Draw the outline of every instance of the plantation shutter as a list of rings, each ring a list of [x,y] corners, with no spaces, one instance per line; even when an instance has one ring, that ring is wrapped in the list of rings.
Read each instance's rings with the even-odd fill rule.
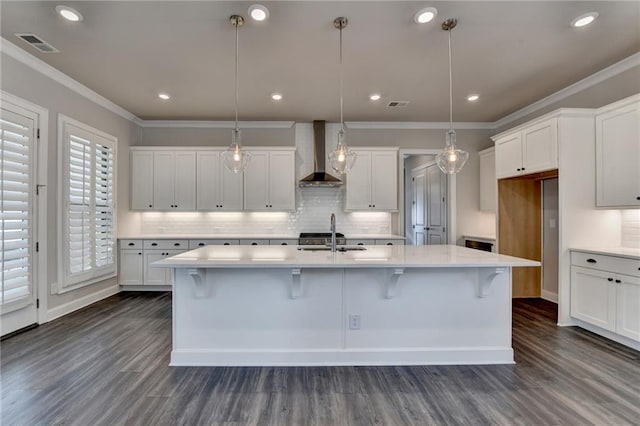
[[[115,264],[114,171],[114,143],[107,139],[90,131],[65,122],[66,166],[66,203],[67,209],[65,226],[66,236],[66,276],[61,287],[75,287],[88,284],[115,272]]]
[[[34,123],[32,119],[2,109],[0,117],[0,152],[1,174],[0,188],[1,196],[0,214],[2,239],[1,245],[1,283],[0,306],[3,313],[22,307],[32,302],[33,294],[33,202],[33,189],[35,181],[33,164],[34,160]]]

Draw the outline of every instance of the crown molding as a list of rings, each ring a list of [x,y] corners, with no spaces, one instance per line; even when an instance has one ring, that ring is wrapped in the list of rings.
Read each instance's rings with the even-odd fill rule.
[[[19,47],[2,37],[0,37],[0,52],[4,53],[36,71],[64,86],[123,118],[138,124],[142,121],[138,117],[72,78]]]
[[[195,120],[191,121],[187,120],[141,120],[138,124],[144,128],[225,128],[232,129],[236,126],[234,121],[206,121]],[[293,121],[239,121],[238,124],[239,128],[244,129],[283,129],[292,128],[295,122]]]
[[[494,122],[494,128],[501,128],[517,120],[564,99],[568,97],[628,70],[635,67],[640,66],[640,51],[591,75],[583,79],[529,105],[506,116]]]
[[[450,127],[450,122],[371,122],[349,121],[344,124],[351,129],[378,129],[395,130],[399,129],[406,130],[448,130]],[[483,129],[490,130],[495,128],[494,123],[490,122],[453,122],[453,128],[457,130]]]

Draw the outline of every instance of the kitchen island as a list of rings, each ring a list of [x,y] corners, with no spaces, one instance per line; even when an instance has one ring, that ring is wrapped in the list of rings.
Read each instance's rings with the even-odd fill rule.
[[[156,262],[156,266],[174,268],[172,366],[351,365],[497,364],[514,362],[511,340],[511,268],[515,266],[540,266],[539,262],[454,246],[367,246],[365,250],[339,252],[302,250],[289,246],[207,246]]]

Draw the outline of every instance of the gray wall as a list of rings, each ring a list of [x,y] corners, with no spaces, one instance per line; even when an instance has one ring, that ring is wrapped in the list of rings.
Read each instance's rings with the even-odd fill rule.
[[[57,203],[58,159],[58,143],[57,138],[58,124],[58,113],[63,114],[118,138],[117,188],[118,216],[122,214],[128,209],[129,189],[129,145],[137,139],[138,127],[130,122],[103,108],[56,82],[2,53],[1,58],[1,69],[0,86],[2,90],[48,109],[49,128],[40,131],[48,130],[48,175],[46,179],[47,213],[47,245],[46,250],[48,265],[47,285],[50,290],[52,283],[57,283],[58,260],[58,239],[57,231],[59,212]],[[117,284],[115,279],[110,279],[60,295],[49,295],[48,308],[51,309]]]
[[[231,136],[232,130],[228,128],[161,128],[143,127],[140,131],[140,138],[138,142],[131,144],[142,146],[228,146],[231,142]],[[295,137],[294,126],[284,129],[241,129],[242,141],[242,146],[295,146]]]

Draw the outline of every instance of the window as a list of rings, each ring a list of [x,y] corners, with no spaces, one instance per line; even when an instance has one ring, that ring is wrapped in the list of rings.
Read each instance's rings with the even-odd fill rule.
[[[33,265],[34,228],[33,213],[35,178],[35,130],[34,119],[3,108],[0,117],[0,168],[1,172],[0,189],[0,230],[2,235],[0,261],[1,265],[0,302],[1,313],[4,313],[19,309],[31,303],[33,298]]]
[[[115,275],[116,271],[115,236],[115,165],[116,138],[61,115],[60,124],[62,139],[62,181],[61,185],[63,205],[62,214],[62,248],[61,252],[63,276],[59,288],[62,292],[93,283]]]

